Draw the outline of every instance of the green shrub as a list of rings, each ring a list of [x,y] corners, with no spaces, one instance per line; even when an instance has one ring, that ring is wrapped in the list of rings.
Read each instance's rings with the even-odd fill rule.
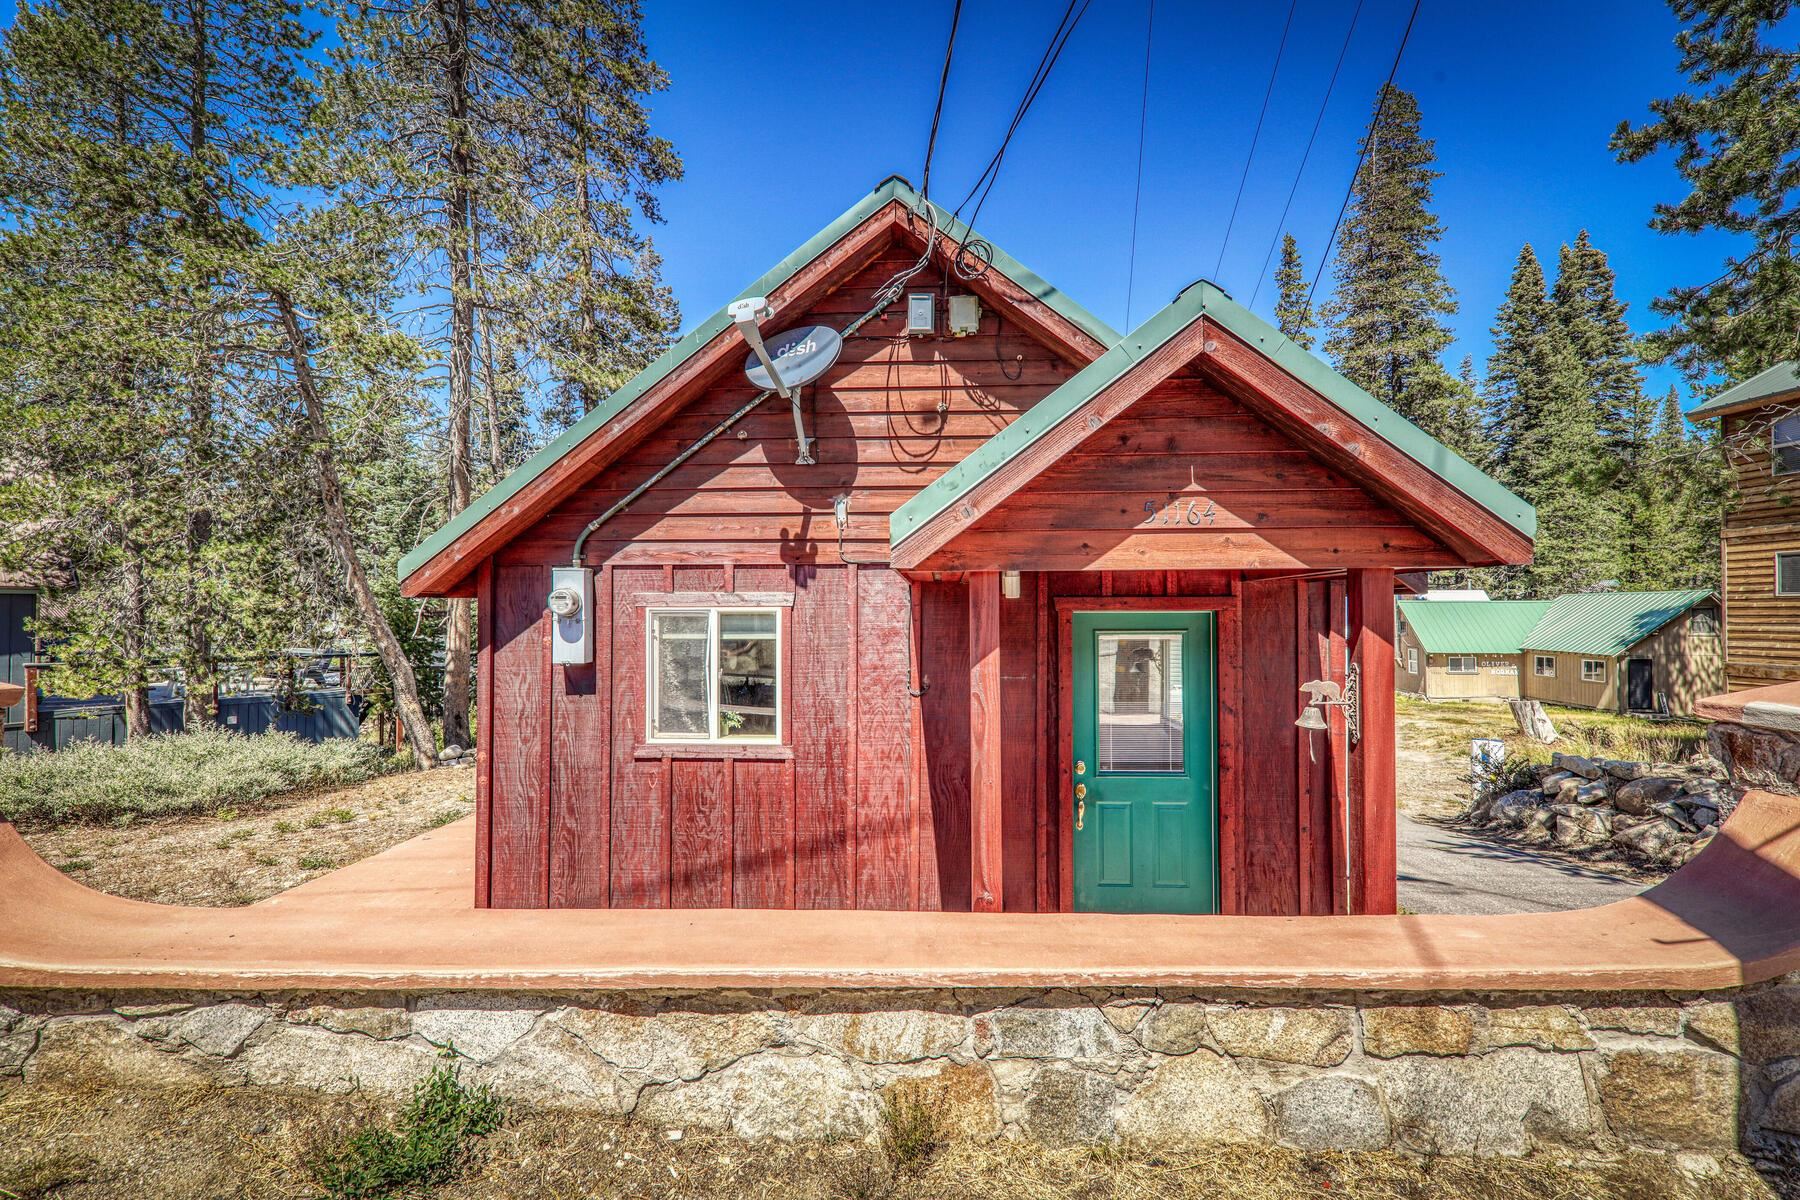
[[[948,1138],[947,1126],[940,1102],[917,1085],[903,1081],[891,1090],[880,1108],[880,1142],[889,1161],[897,1171],[910,1174],[921,1173]]]
[[[373,742],[343,738],[312,745],[282,732],[247,737],[214,728],[197,732],[148,736],[117,747],[88,741],[53,753],[41,750],[0,756],[0,815],[18,822],[89,823],[127,823],[138,819],[223,812],[257,804],[271,797],[293,791],[356,784],[405,765]]]
[[[310,1171],[325,1200],[379,1200],[412,1195],[455,1178],[472,1156],[477,1140],[498,1129],[504,1118],[504,1103],[485,1086],[465,1087],[448,1065],[439,1067],[415,1087],[393,1128],[366,1128],[351,1135],[338,1146],[315,1157]]]

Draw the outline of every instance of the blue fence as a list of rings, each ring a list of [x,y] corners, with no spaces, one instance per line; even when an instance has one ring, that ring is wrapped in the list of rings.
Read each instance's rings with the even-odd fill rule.
[[[257,694],[221,697],[219,723],[225,728],[251,735],[276,731],[289,733],[304,741],[319,742],[334,738],[354,738],[360,734],[361,704],[336,689],[300,692],[293,708],[284,708],[274,696]],[[37,732],[15,746],[9,738],[7,749],[23,750],[28,744],[55,751],[82,739],[121,745],[127,739],[123,704],[110,699],[96,701],[45,697],[39,703]],[[156,733],[179,732],[185,727],[182,702],[178,699],[160,699],[151,702],[151,730]]]

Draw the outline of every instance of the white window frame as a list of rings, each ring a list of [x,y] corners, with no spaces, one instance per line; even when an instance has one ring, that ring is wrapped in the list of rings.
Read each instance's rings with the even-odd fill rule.
[[[733,605],[723,606],[671,605],[645,608],[646,669],[645,710],[645,732],[647,741],[660,745],[780,745],[785,733],[783,718],[784,698],[785,624],[782,607]],[[720,617],[727,614],[773,615],[775,631],[774,733],[770,735],[720,735],[719,673],[716,660]],[[660,615],[707,614],[706,655],[707,704],[709,736],[700,737],[690,734],[658,734],[656,727],[660,673],[657,657],[656,621]]]
[[[1415,675],[1419,673],[1419,653],[1417,648],[1409,646],[1406,650],[1406,672]]]
[[[1773,420],[1770,430],[1771,473],[1776,476],[1800,474],[1800,413],[1791,413]],[[1783,469],[1783,450],[1790,451],[1796,465]],[[1789,427],[1784,433],[1783,426]]]
[[[1446,673],[1454,675],[1479,675],[1479,656],[1470,654],[1462,655],[1446,655]],[[1466,662],[1470,665],[1466,669],[1458,669],[1458,662]]]
[[[1775,576],[1774,581],[1774,595],[1779,596],[1800,596],[1800,591],[1792,590],[1784,590],[1782,586],[1782,559],[1800,558],[1800,552],[1779,552],[1774,555]]]
[[[1533,673],[1534,677],[1555,678],[1557,674],[1555,655],[1533,654]]]
[[[1581,665],[1581,678],[1583,683],[1598,683],[1603,684],[1607,682],[1607,667],[1606,660],[1602,659],[1583,658]]]

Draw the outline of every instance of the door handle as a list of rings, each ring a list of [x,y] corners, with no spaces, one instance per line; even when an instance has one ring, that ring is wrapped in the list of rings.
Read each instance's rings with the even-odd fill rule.
[[[1084,828],[1085,810],[1085,798],[1087,791],[1086,783],[1076,783],[1074,793],[1077,803],[1075,830],[1080,831]]]

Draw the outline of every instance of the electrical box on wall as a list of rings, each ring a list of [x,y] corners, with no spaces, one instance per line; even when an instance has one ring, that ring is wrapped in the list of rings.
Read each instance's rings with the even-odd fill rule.
[[[906,323],[906,334],[915,336],[932,334],[935,330],[935,318],[936,298],[934,293],[912,293],[907,296]]]
[[[948,332],[954,337],[963,337],[975,334],[978,330],[981,316],[981,309],[978,297],[971,294],[959,294],[948,297]]]
[[[552,663],[573,665],[586,664],[593,662],[593,593],[591,568],[552,568],[552,588],[547,603],[553,618],[552,649]]]

